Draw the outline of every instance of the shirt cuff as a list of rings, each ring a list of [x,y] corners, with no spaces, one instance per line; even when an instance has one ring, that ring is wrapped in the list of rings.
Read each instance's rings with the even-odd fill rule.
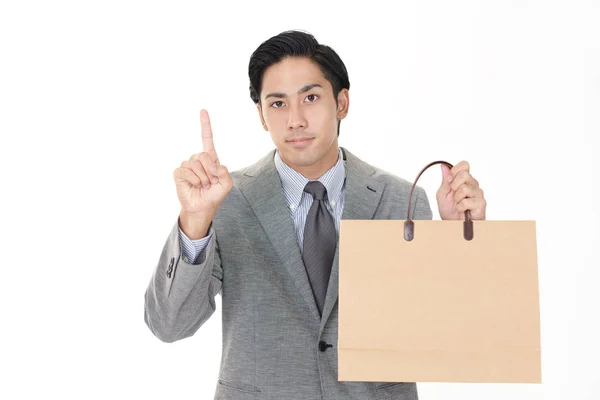
[[[182,257],[184,261],[190,264],[198,264],[202,263],[203,259],[204,251],[213,235],[213,229],[211,224],[207,236],[201,239],[193,240],[187,237],[183,231],[179,227],[181,249],[182,253]]]

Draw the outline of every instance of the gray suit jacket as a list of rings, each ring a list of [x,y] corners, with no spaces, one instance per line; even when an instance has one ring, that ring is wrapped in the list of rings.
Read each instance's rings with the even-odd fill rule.
[[[302,259],[293,224],[273,159],[274,149],[254,165],[232,173],[234,187],[220,206],[213,222],[214,233],[200,265],[191,265],[181,258],[178,223],[174,225],[165,245],[145,295],[145,320],[153,334],[163,341],[171,342],[191,336],[215,311],[215,295],[221,293],[222,299],[223,349],[219,379],[216,388],[215,400],[283,400],[392,399],[417,400],[416,383],[339,382],[337,378],[338,299],[338,251],[335,256],[322,318],[320,318]],[[342,219],[406,219],[411,183],[369,165],[342,148],[347,163],[346,198]],[[432,219],[432,214],[425,192],[417,186],[413,202],[414,219]]]

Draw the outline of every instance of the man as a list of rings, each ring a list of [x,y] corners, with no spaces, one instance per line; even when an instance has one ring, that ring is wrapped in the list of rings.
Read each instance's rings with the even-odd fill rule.
[[[406,219],[410,183],[363,162],[346,149],[338,147],[339,127],[349,110],[349,79],[343,62],[331,48],[320,44],[308,33],[291,31],[279,34],[260,45],[252,55],[249,64],[250,91],[264,129],[270,133],[276,148],[255,164],[231,174],[218,158],[207,111],[201,111],[203,152],[194,155],[173,172],[182,211],[166,243],[146,293],[145,320],[152,332],[162,341],[172,342],[192,335],[215,311],[215,295],[222,295],[223,352],[215,399],[418,399],[415,383],[341,382],[337,381],[338,267],[337,237],[340,219]],[[443,182],[437,194],[438,205],[442,219],[463,219],[465,210],[470,209],[472,219],[485,219],[486,202],[477,182],[470,174],[468,162],[460,162],[451,170],[443,166]],[[425,192],[417,186],[413,219],[431,219],[432,214]]]

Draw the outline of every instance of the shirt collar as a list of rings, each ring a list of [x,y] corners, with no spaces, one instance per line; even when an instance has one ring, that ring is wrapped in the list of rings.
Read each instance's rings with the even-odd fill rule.
[[[288,205],[293,205],[297,208],[299,206],[305,187],[309,180],[305,177],[287,165],[281,158],[277,150],[274,157],[275,165],[279,173],[282,186]],[[334,166],[317,179],[324,185],[327,191],[327,197],[330,202],[338,202],[345,179],[345,163],[343,159],[342,153],[340,148],[338,148],[338,161]]]

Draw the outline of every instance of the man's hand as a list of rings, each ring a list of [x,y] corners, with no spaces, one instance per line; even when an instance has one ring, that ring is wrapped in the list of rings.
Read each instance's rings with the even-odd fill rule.
[[[470,167],[468,161],[462,161],[450,169],[446,165],[442,164],[442,169],[443,181],[436,195],[440,217],[444,220],[465,220],[465,210],[470,210],[470,215],[472,220],[485,220],[487,203],[484,197],[483,190],[479,188],[479,183],[469,172]]]
[[[192,155],[189,160],[183,161],[180,167],[176,169],[173,174],[178,197],[181,205],[180,225],[186,234],[192,239],[203,236],[206,232],[218,207],[232,189],[233,181],[226,167],[220,163],[214,146],[213,137],[209,116],[206,110],[201,110],[200,116],[203,148],[203,152]]]

